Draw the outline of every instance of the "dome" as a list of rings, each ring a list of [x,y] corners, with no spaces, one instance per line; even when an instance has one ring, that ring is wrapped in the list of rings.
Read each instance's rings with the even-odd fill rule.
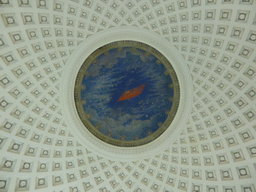
[[[256,88],[255,84],[256,68],[256,2],[252,0],[76,0],[0,0],[0,90],[0,191],[65,191],[72,192],[79,191],[108,192],[117,191],[152,192],[183,191],[211,191],[239,192],[256,191]],[[79,89],[75,89],[79,71],[87,59],[93,58],[80,77],[85,77],[94,60],[116,48],[106,50],[95,56],[96,52],[116,43],[134,42],[135,47],[128,51],[124,48],[129,56],[138,58],[151,51],[155,58],[161,60],[163,78],[168,77],[168,81],[176,79],[177,84],[168,90],[176,89],[180,94],[176,100],[162,100],[166,104],[161,112],[165,117],[159,127],[164,131],[143,145],[132,146],[114,145],[106,140],[97,138],[90,130],[79,111],[79,106],[89,106],[83,110],[91,111],[96,105],[85,105],[91,100],[76,100],[77,92],[82,93],[82,86],[88,89],[88,84],[79,84]],[[122,105],[121,101],[128,103],[131,97],[139,99],[148,92],[148,81],[136,80],[134,84],[125,87],[115,83],[120,91],[116,96],[115,105]],[[99,122],[92,121],[92,113],[86,113],[86,123],[91,122],[94,128],[100,128]],[[167,112],[172,109],[170,102],[177,105],[174,113]],[[122,95],[135,90],[136,96]],[[130,138],[119,134],[121,142]],[[120,74],[124,68],[115,68]],[[143,62],[144,57],[140,57],[138,63]],[[155,68],[152,78],[158,72]],[[108,71],[111,67],[102,67]],[[112,132],[108,137],[114,137]],[[145,46],[151,47],[147,51]],[[135,77],[130,74],[129,79]],[[102,110],[104,106],[96,109]]]

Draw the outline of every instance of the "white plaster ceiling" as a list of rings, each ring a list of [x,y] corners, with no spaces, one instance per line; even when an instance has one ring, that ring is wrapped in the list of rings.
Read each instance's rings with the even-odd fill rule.
[[[256,77],[256,0],[160,0],[53,0],[0,0],[0,150],[0,191],[111,191],[212,191],[247,192],[256,190]],[[133,26],[150,30],[163,37],[173,45],[184,58],[189,68],[193,80],[194,100],[192,112],[183,131],[171,147],[152,157],[135,161],[114,161],[101,156],[78,141],[62,114],[60,99],[60,92],[62,73],[66,66],[73,63],[66,63],[78,45],[89,37],[100,31],[116,26]]]

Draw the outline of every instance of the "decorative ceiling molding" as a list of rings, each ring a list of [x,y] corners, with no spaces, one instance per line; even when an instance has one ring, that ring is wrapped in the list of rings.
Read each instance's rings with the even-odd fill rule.
[[[0,138],[0,191],[7,191],[108,191],[234,191],[255,191],[256,169],[256,89],[255,83],[256,69],[256,2],[252,0],[127,0],[120,1],[112,0],[0,0]],[[100,156],[98,152],[86,147],[74,133],[63,115],[60,90],[61,90],[64,69],[70,66],[68,60],[76,54],[75,50],[81,44],[97,34],[110,28],[117,29],[122,26],[143,29],[162,37],[170,47],[176,47],[178,54],[182,55],[190,71],[194,91],[192,111],[184,126],[184,130],[167,150],[147,158],[134,161],[116,161]]]
[[[96,151],[102,156],[115,160],[125,161],[129,161],[147,158],[151,156],[167,149],[174,142],[176,137],[179,135],[186,125],[186,120],[191,113],[191,110],[194,96],[188,97],[188,95],[193,95],[192,83],[188,68],[181,55],[177,52],[176,48],[172,46],[160,36],[152,32],[134,27],[118,27],[110,29],[98,33],[92,36],[82,43],[75,51],[75,53],[66,63],[73,63],[68,65],[63,74],[63,77],[61,93],[61,101],[63,114],[67,120],[68,127],[71,127],[76,130],[77,135],[87,147]],[[130,40],[142,42],[154,48],[164,55],[170,62],[176,73],[180,84],[180,104],[176,115],[173,121],[167,130],[155,140],[148,144],[136,147],[117,147],[113,145],[107,144],[97,138],[85,128],[76,111],[74,97],[74,90],[76,78],[79,70],[86,59],[92,52],[106,44],[116,41],[120,41],[122,40]]]

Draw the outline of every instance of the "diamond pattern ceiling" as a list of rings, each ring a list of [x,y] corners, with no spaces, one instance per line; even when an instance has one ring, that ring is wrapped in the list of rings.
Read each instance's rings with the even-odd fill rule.
[[[0,0],[0,149],[0,191],[94,191],[109,192],[116,191],[155,191],[195,191],[256,192],[256,187],[256,77],[256,2],[252,0],[111,0]],[[134,162],[128,161],[122,162],[106,159],[81,144],[63,118],[59,96],[62,74],[72,53],[80,43],[100,31],[118,26],[134,26],[152,31],[163,37],[180,52],[190,69],[194,87],[194,101],[191,115],[183,132],[171,146],[163,152],[149,158]]]

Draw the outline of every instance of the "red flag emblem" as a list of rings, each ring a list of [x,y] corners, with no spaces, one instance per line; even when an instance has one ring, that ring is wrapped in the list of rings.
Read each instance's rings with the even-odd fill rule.
[[[120,98],[119,98],[118,102],[124,100],[126,100],[132,98],[141,94],[145,86],[145,83],[140,86],[136,88],[129,90],[124,91]]]

